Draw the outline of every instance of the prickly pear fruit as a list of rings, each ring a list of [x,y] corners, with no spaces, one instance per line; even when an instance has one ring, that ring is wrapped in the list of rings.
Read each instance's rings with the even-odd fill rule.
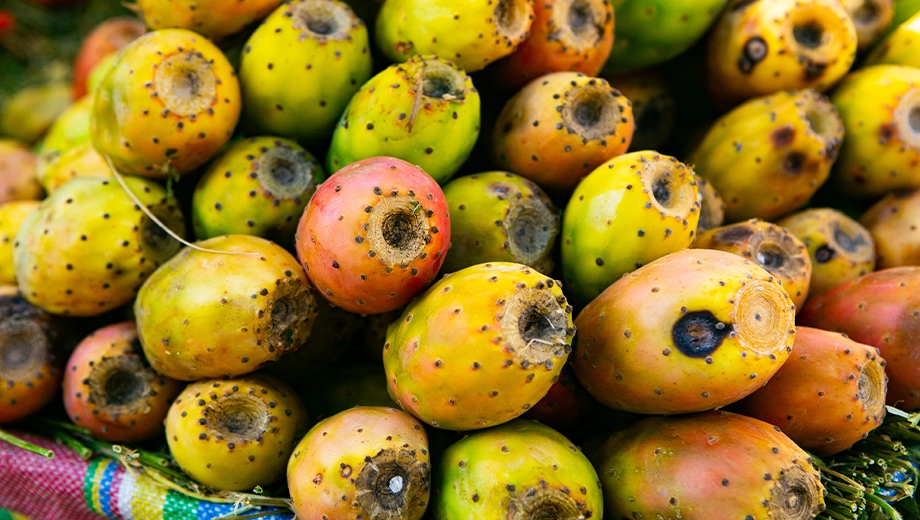
[[[337,0],[296,0],[279,6],[256,30],[245,44],[239,71],[244,98],[244,119],[253,132],[309,141],[321,140],[331,135],[338,120],[351,98],[371,76],[372,68],[367,29],[363,21],[357,18],[348,5]]]
[[[562,368],[558,381],[554,383],[544,398],[524,414],[524,418],[535,420],[550,427],[563,432],[578,432],[584,428],[586,422],[590,420],[596,420],[601,407],[579,382],[573,372],[571,366],[567,365]]]
[[[890,35],[872,50],[865,60],[865,66],[885,64],[911,66],[920,69],[920,58],[915,50],[920,43],[920,12],[909,20],[895,29]]]
[[[748,101],[721,118],[710,130],[689,160],[698,175],[709,180],[725,200],[727,221],[734,222],[753,218],[774,219],[804,206],[828,177],[844,136],[844,129],[837,111],[825,97],[812,90],[783,92]]]
[[[573,367],[580,381],[595,398],[611,408],[645,414],[688,413],[714,409],[737,401],[758,389],[780,368],[789,355],[794,339],[794,305],[778,280],[756,264],[737,255],[717,250],[689,249],[670,254],[635,271],[614,283],[580,313],[576,321],[579,337]]]
[[[887,30],[893,19],[895,0],[842,0],[841,3],[854,23],[856,30],[859,52],[863,52],[871,48]]]
[[[920,188],[920,76],[920,69],[894,65],[879,65],[862,69],[848,76],[835,91],[831,99],[841,114],[846,133],[846,137],[833,173],[839,190],[849,196],[865,198],[881,196],[891,191]]]
[[[39,207],[40,201],[12,201],[0,204],[0,286],[16,285],[16,278],[13,261],[13,245],[16,234],[28,215]]]
[[[845,335],[807,327],[798,327],[792,354],[782,367],[763,387],[739,403],[734,410],[777,426],[799,446],[820,456],[829,456],[847,449],[880,425],[885,413],[887,378],[885,374],[885,361],[879,357],[877,349],[848,339]]]
[[[568,194],[583,177],[606,161],[626,152],[632,140],[634,125],[631,103],[605,80],[571,72],[560,72],[547,75],[531,82],[506,103],[495,125],[492,148],[495,162],[501,168],[527,177],[552,194]]]
[[[115,442],[135,442],[162,434],[164,419],[173,400],[183,389],[183,383],[159,375],[149,367],[138,343],[136,325],[132,322],[110,325],[94,332],[80,343],[69,358],[64,375],[64,404],[69,417],[76,425],[87,429],[99,438]]]
[[[179,251],[180,244],[167,234],[140,209],[118,183],[106,179],[78,178],[66,183],[49,196],[36,211],[30,214],[20,228],[14,242],[14,264],[19,287],[24,298],[51,313],[76,316],[95,316],[132,302],[143,281],[163,263]],[[126,177],[125,183],[138,199],[166,226],[181,233],[185,223],[175,200],[167,195],[166,190],[149,180]]]
[[[79,100],[91,92],[88,88],[87,80],[90,73],[103,58],[119,51],[131,42],[144,34],[146,30],[144,23],[132,17],[114,17],[106,20],[95,26],[87,36],[83,39],[74,64],[71,87],[71,95],[74,100]],[[162,6],[176,7],[172,1]]]
[[[184,175],[204,164],[228,142],[235,128],[240,112],[240,89],[234,70],[218,48],[201,35],[182,29],[164,29],[145,34],[122,49],[96,91],[91,122],[91,136],[93,144],[100,154],[110,156],[115,166],[123,173],[166,179],[172,170]]]
[[[152,30],[175,28],[191,30],[216,41],[240,31],[248,25],[266,17],[281,4],[283,0],[253,0],[230,2],[223,0],[174,0],[167,2],[159,0],[138,0],[137,7],[140,11],[140,16]]]
[[[327,166],[330,171],[336,171],[349,164],[374,156],[393,156],[418,166],[440,183],[446,182],[468,158],[478,137],[480,128],[480,97],[469,76],[451,62],[432,56],[415,56],[404,63],[392,65],[368,81],[351,100],[335,129],[327,158]]]
[[[726,206],[722,198],[712,185],[700,176],[694,175],[699,193],[700,201],[700,210],[699,223],[697,229],[698,234],[723,225],[725,218],[725,212]]]
[[[722,105],[729,106],[749,98],[771,94],[784,90],[812,89],[823,92],[838,82],[849,70],[855,59],[857,48],[857,35],[855,25],[839,0],[775,0],[764,2],[745,0],[733,0],[716,23],[710,35],[706,57],[706,72],[710,94]]]
[[[172,455],[180,467],[196,481],[216,489],[232,491],[249,491],[258,486],[265,486],[274,482],[284,475],[285,465],[298,440],[306,431],[308,423],[307,413],[297,395],[281,381],[264,375],[253,375],[240,378],[201,381],[189,384],[170,407],[165,423],[167,441]]]
[[[920,0],[897,0],[895,3],[895,11],[892,22],[892,26],[888,30],[894,30],[899,26],[903,24],[915,15],[920,14]]]
[[[77,101],[63,112],[52,124],[40,145],[36,167],[37,176],[40,182],[44,187],[43,176],[44,172],[63,154],[81,144],[90,142],[90,116],[92,109],[94,97],[90,95]]]
[[[426,55],[433,54],[452,61],[469,73],[483,69],[488,64],[512,53],[528,36],[534,16],[533,0],[527,0],[404,0],[386,0],[381,7],[376,22],[376,44],[384,55],[395,62],[402,62],[415,55]]]
[[[877,255],[876,268],[880,270],[899,266],[920,265],[920,190],[908,193],[890,194],[870,208],[860,219],[860,223],[870,232],[873,238]]]
[[[304,212],[297,231],[296,247],[298,256],[314,286],[332,303],[348,311],[363,314],[374,314],[396,309],[406,304],[434,280],[450,245],[451,230],[448,205],[438,184],[421,169],[399,159],[388,157],[373,157],[353,163],[338,171],[319,187]]]
[[[812,273],[808,294],[812,297],[874,270],[876,260],[874,240],[868,230],[855,221],[834,209],[820,208],[803,211],[789,216],[777,222],[779,226],[785,228],[799,239],[806,247],[812,262]]]
[[[806,246],[788,230],[774,224],[753,219],[748,221],[714,229],[698,235],[693,247],[703,249],[711,249],[725,251],[742,256],[777,277],[790,297],[797,311],[803,307],[807,299],[812,269],[812,262]]]
[[[311,154],[292,141],[273,137],[252,137],[234,144],[212,162],[196,187],[192,202],[192,222],[196,237],[201,240],[228,234],[248,234],[270,239],[280,244],[292,243],[300,216],[317,187],[325,177],[322,168]]]
[[[380,407],[355,407],[317,423],[298,444],[287,465],[287,479],[295,513],[300,518],[361,518],[385,520],[420,520],[429,502],[431,475],[427,436],[422,425],[409,415],[392,408]]]
[[[603,514],[603,498],[600,479],[586,456],[563,435],[535,421],[519,419],[485,431],[470,434],[448,448],[441,459],[438,470],[439,482],[433,505],[436,518],[447,520],[474,518],[489,518],[526,519],[547,518],[566,520],[601,518]]]
[[[68,84],[63,82],[54,82],[24,88],[18,91],[7,99],[0,110],[0,134],[17,140],[29,145],[35,144],[46,132],[52,124],[71,104],[70,89]]]
[[[575,331],[571,319],[572,308],[567,303],[559,283],[523,265],[505,262],[494,262],[466,268],[443,278],[411,303],[400,318],[389,327],[383,354],[391,397],[405,410],[432,426],[450,430],[473,430],[504,423],[521,415],[543,398],[556,380],[568,356]]]
[[[535,184],[527,179],[508,172],[486,172],[456,179],[444,187],[444,194],[448,201],[451,217],[452,248],[444,263],[444,272],[452,272],[474,265],[491,261],[514,262],[530,266],[544,274],[550,274],[553,268],[552,253],[560,225],[560,214],[546,194]]]
[[[629,151],[656,150],[660,149],[668,143],[675,124],[676,112],[676,102],[670,86],[661,74],[650,71],[644,71],[635,73],[618,75],[608,75],[604,78],[622,93],[632,104],[632,110],[635,122],[635,130]]]
[[[47,165],[45,169],[41,170],[38,176],[40,182],[49,194],[53,192],[69,180],[78,177],[88,177],[102,179],[109,179],[114,177],[111,169],[103,158],[90,143],[86,142],[70,150],[55,158],[52,163]]]
[[[158,372],[172,378],[186,381],[220,377],[235,377],[254,371],[264,364],[300,347],[309,337],[317,310],[311,287],[295,258],[281,247],[262,238],[246,235],[227,235],[197,243],[199,247],[217,252],[209,252],[187,247],[151,275],[140,290],[134,306],[140,340],[151,366]]]
[[[36,156],[27,148],[16,141],[4,139],[0,139],[0,203],[4,203],[17,200],[38,200],[42,198],[44,193],[36,175]]]
[[[782,519],[801,520],[813,518],[824,509],[824,490],[819,473],[808,455],[777,428],[759,420],[726,412],[709,412],[689,416],[648,418],[610,437],[593,459],[604,488],[605,518],[680,518],[695,519],[734,518],[752,520]]]
[[[884,270],[862,276],[810,300],[800,315],[800,323],[807,326],[844,333],[854,341],[878,348],[880,355],[888,362],[884,369],[889,378],[887,403],[905,410],[920,410],[920,350],[916,342],[920,320],[920,267],[898,267]]]
[[[618,157],[600,166],[581,182],[573,194],[564,214],[562,232],[562,268],[565,281],[571,286],[568,295],[581,305],[586,304],[624,274],[669,253],[689,247],[694,239],[700,212],[699,195],[692,170],[674,158],[647,151],[632,153]]]
[[[386,375],[382,365],[357,365],[330,371],[312,381],[310,385],[310,391],[306,393],[308,410],[318,419],[329,417],[356,406],[374,406],[393,407],[394,403],[388,393]]]

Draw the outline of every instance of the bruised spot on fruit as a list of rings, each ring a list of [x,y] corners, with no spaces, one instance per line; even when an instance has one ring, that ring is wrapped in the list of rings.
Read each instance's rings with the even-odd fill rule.
[[[186,50],[167,57],[160,62],[154,77],[154,83],[157,94],[169,112],[184,117],[195,115],[206,112],[214,100],[217,92],[218,79],[212,69],[212,62],[196,50]]]
[[[430,464],[418,460],[410,450],[385,449],[364,463],[355,482],[357,501],[363,510],[365,518],[383,520],[399,520],[405,517],[405,510],[420,506],[419,501],[423,501],[430,486]]]
[[[100,412],[110,416],[127,415],[134,415],[142,412],[149,406],[148,401],[153,385],[154,374],[150,369],[144,366],[139,355],[124,355],[115,357],[104,358],[94,365],[88,377],[89,392],[90,396],[88,401],[93,403]]]
[[[394,266],[411,262],[422,254],[431,231],[426,212],[419,201],[411,197],[397,196],[381,197],[371,210],[368,225],[368,239],[370,250],[377,252],[377,256],[384,265]]]
[[[807,158],[802,152],[790,152],[785,155],[783,163],[783,169],[787,174],[794,175],[801,173],[805,164]]]
[[[828,262],[835,258],[837,255],[836,251],[826,245],[823,245],[817,249],[815,253],[815,259],[817,263],[823,264]]]
[[[698,358],[706,358],[720,346],[726,336],[732,331],[731,326],[720,321],[709,311],[697,311],[685,313],[673,326],[671,333],[673,343],[680,352],[689,357]]]
[[[817,474],[809,474],[797,463],[782,470],[773,488],[768,502],[769,518],[779,520],[804,520],[814,518],[823,508],[823,487]]]
[[[318,309],[316,302],[310,288],[298,279],[286,279],[276,285],[265,310],[259,316],[266,316],[262,329],[267,331],[267,349],[275,348],[282,352],[286,352],[296,349],[309,337]]]
[[[920,151],[920,87],[915,86],[909,90],[903,95],[894,111],[893,117],[897,131],[897,137],[916,151]]]
[[[422,95],[426,97],[440,100],[461,101],[465,99],[465,76],[442,60],[424,60],[420,72],[422,83]]]
[[[237,444],[261,439],[268,429],[271,419],[271,412],[269,406],[261,399],[253,395],[237,393],[223,396],[211,401],[202,412],[205,419],[205,426],[208,434],[221,436],[225,441]]]
[[[559,228],[557,214],[539,197],[520,199],[513,199],[507,215],[503,222],[510,250],[516,262],[527,265],[531,265],[544,258],[552,247]]]
[[[621,123],[622,114],[615,91],[605,86],[591,84],[574,87],[568,91],[565,100],[561,113],[563,123],[569,132],[588,140],[600,140],[616,134],[617,126]]]
[[[770,355],[787,344],[789,331],[794,329],[794,311],[784,290],[775,283],[764,279],[755,278],[747,281],[736,294],[733,313],[733,328],[742,347],[759,355]]]
[[[789,125],[784,125],[770,134],[771,142],[775,148],[782,148],[788,146],[793,140],[795,136],[795,130],[793,126]]]
[[[313,176],[317,168],[317,164],[312,161],[308,161],[303,153],[299,153],[288,146],[277,146],[266,151],[258,158],[255,169],[259,183],[264,190],[281,199],[292,200],[303,196],[305,192],[315,187]]]
[[[542,365],[565,356],[570,348],[566,344],[568,321],[566,311],[556,299],[552,292],[545,288],[528,288],[519,290],[508,300],[504,316],[501,321],[502,333],[506,343],[513,351],[515,355],[523,364]]]
[[[588,518],[587,511],[583,511],[570,495],[560,490],[541,486],[528,488],[508,503],[504,517],[509,520],[579,520]]]
[[[578,53],[593,49],[601,40],[604,36],[604,27],[607,14],[607,9],[603,0],[562,0],[554,4],[551,16],[551,25],[555,30],[548,36],[548,40],[558,40],[571,52]]]
[[[320,41],[333,40],[342,40],[347,37],[353,23],[353,18],[348,7],[344,4],[327,0],[308,0],[303,2],[292,3],[289,9],[290,16],[293,21],[293,28],[300,30],[303,35]]]
[[[499,33],[506,39],[514,42],[518,42],[522,40],[529,29],[531,20],[528,14],[530,11],[529,0],[498,0],[494,9],[494,20]]]
[[[34,322],[15,318],[8,318],[0,322],[0,380],[7,381],[26,381],[31,379],[35,373],[39,373],[48,360],[50,344],[49,339],[38,324]]]
[[[716,233],[716,240],[725,244],[729,244],[742,243],[748,241],[756,232],[755,228],[751,226],[743,224],[739,224],[726,227]]]

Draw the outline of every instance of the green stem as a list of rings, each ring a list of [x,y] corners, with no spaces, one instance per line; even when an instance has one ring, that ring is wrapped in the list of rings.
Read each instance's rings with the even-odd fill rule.
[[[0,430],[0,439],[25,450],[42,456],[48,459],[54,459],[54,452],[51,450],[39,447],[10,434],[4,430]]]
[[[867,494],[866,497],[867,501],[872,503],[876,505],[884,511],[888,516],[890,520],[904,520],[900,513],[884,500],[876,496],[871,494]]]

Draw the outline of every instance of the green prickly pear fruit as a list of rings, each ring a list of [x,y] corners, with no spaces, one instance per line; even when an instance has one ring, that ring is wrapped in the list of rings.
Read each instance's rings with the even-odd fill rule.
[[[474,72],[497,60],[514,52],[523,41],[528,38],[534,15],[533,0],[524,0],[385,0],[378,14],[375,34],[377,46],[386,57],[396,62],[403,62],[415,55],[435,55],[452,61],[467,72]]]
[[[209,251],[187,247],[151,275],[138,293],[134,306],[140,340],[151,366],[158,372],[171,378],[188,381],[206,378],[235,377],[251,372],[304,344],[310,335],[317,310],[317,306],[303,270],[291,254],[268,240],[248,235],[228,235],[200,242],[198,246]]]
[[[631,103],[617,90],[609,85],[606,80],[572,72],[559,72],[544,76],[531,82],[506,103],[495,124],[492,145],[493,158],[499,168],[519,174],[535,182],[553,195],[568,195],[583,177],[606,161],[627,152],[633,136],[634,124]]]
[[[229,140],[234,131],[240,112],[240,91],[236,73],[220,50],[203,36],[184,29],[164,29],[145,34],[123,48],[96,90],[91,122],[91,138],[94,146],[101,155],[110,156],[115,166],[123,173],[165,179],[173,171],[184,174],[196,169],[214,156]]]
[[[94,96],[88,95],[76,102],[63,112],[53,123],[44,138],[38,151],[37,173],[40,182],[44,185],[42,179],[44,171],[48,168],[63,154],[79,145],[90,142],[90,116],[92,109]]]
[[[795,333],[795,310],[788,294],[777,279],[761,267],[737,255],[717,250],[688,249],[665,256],[625,276],[612,285],[582,311],[576,321],[579,339],[573,361],[575,373],[588,392],[603,404],[615,409],[647,414],[689,413],[715,409],[735,402],[757,390],[780,368],[791,352]]]
[[[453,63],[433,56],[415,56],[404,63],[392,65],[363,85],[358,93],[352,98],[335,129],[327,158],[327,167],[331,173],[349,164],[374,156],[389,156],[398,158],[420,167],[440,183],[446,183],[468,158],[478,138],[480,129],[480,97],[469,76]]]
[[[701,206],[700,211],[699,223],[697,229],[697,235],[724,224],[725,217],[725,212],[726,206],[722,198],[712,185],[700,176],[694,175],[699,193]]]
[[[534,183],[523,177],[507,172],[487,172],[455,179],[443,188],[450,209],[451,219],[451,251],[447,256],[443,268],[445,272],[453,272],[477,264],[493,261],[513,262],[530,266],[544,274],[551,274],[554,265],[552,256],[561,221],[559,212],[545,193]]]
[[[143,212],[118,183],[106,179],[78,178],[66,183],[45,199],[37,211],[30,214],[20,228],[14,242],[14,264],[19,287],[24,298],[51,313],[75,316],[96,316],[131,302],[146,278],[180,249],[180,245]],[[147,209],[169,228],[180,233],[184,228],[184,221],[174,198],[168,196],[165,189],[150,180],[126,177],[124,183]]]
[[[676,116],[676,102],[670,86],[661,74],[651,71],[642,71],[637,73],[604,76],[606,80],[632,102],[632,110],[635,123],[635,130],[629,151],[658,150],[667,145],[674,128]]]
[[[919,13],[898,27],[884,40],[872,50],[865,60],[865,66],[887,64],[909,66],[920,68],[920,59],[914,50],[920,42],[920,13]]]
[[[812,270],[812,262],[806,246],[788,230],[774,224],[754,219],[744,222],[712,229],[698,235],[693,247],[701,249],[711,249],[725,251],[739,255],[762,267],[771,274],[777,277],[790,297],[797,311],[803,307],[808,296]]]
[[[841,114],[846,133],[846,137],[833,173],[838,189],[848,196],[863,198],[879,197],[891,191],[920,188],[920,76],[920,69],[894,65],[878,65],[862,69],[849,75],[835,91],[831,99]]]
[[[599,519],[603,516],[603,498],[600,479],[585,455],[565,436],[535,421],[518,419],[509,423],[469,435],[447,448],[439,464],[438,473],[439,481],[433,504],[435,517],[441,520],[453,520],[478,518],[522,520],[526,519],[549,518],[560,520]]]
[[[860,222],[871,234],[875,243],[875,249],[877,254],[876,269],[884,269],[901,266],[920,265],[920,190],[906,193],[890,194],[875,204],[860,218]]]
[[[298,518],[362,518],[384,520],[421,520],[428,505],[431,477],[427,435],[422,425],[409,415],[393,408],[360,406],[342,412],[317,423],[298,444],[287,465],[287,479],[294,510]]]
[[[893,17],[892,24],[889,28],[889,31],[892,31],[903,24],[916,15],[920,13],[920,0],[896,0],[894,8],[895,12]]]
[[[753,97],[768,95],[785,90],[813,89],[822,92],[833,86],[847,73],[854,62],[857,50],[857,35],[855,25],[839,0],[774,0],[768,1],[732,0],[710,33],[705,65],[710,95],[721,105],[730,106]]]
[[[319,141],[330,136],[350,99],[371,76],[372,68],[367,29],[363,21],[357,18],[348,5],[337,0],[296,0],[281,5],[256,29],[244,47],[239,73],[244,97],[244,119],[252,132],[281,136],[303,141]]]
[[[23,88],[7,98],[0,111],[0,135],[9,137],[30,145],[35,144],[47,131],[53,123],[71,104],[70,87],[66,82],[55,82]]]
[[[582,306],[588,303],[624,274],[667,254],[689,247],[694,239],[700,214],[699,194],[692,170],[675,158],[647,151],[627,154],[611,160],[596,169],[577,186],[564,213],[562,229],[562,268],[564,279],[570,287],[569,296]]]
[[[878,356],[878,349],[852,341],[842,334],[801,326],[796,329],[793,353],[778,372],[760,389],[734,406],[736,411],[780,427],[785,434],[799,446],[820,456],[829,456],[847,449],[881,424],[885,411],[886,386],[885,361]]]
[[[616,37],[612,51],[604,67],[605,73],[622,73],[653,66],[668,61],[688,49],[706,33],[726,4],[727,0],[613,0],[617,21]]]
[[[603,484],[606,518],[658,518],[771,520],[776,519],[802,520],[814,518],[825,506],[820,475],[808,455],[777,428],[759,420],[726,412],[709,412],[687,416],[647,418],[611,436],[593,459]]]
[[[789,216],[777,222],[779,226],[785,228],[805,244],[812,262],[812,274],[808,294],[813,297],[855,278],[873,271],[876,263],[875,245],[871,233],[857,222],[835,210],[827,208],[819,208],[806,210]]]
[[[894,8],[895,0],[841,0],[842,5],[852,19],[856,29],[858,44],[858,51],[862,53],[871,48],[886,32],[894,17]]]
[[[783,92],[751,100],[736,108],[715,123],[688,161],[699,176],[708,180],[725,200],[727,221],[734,222],[755,218],[771,220],[803,207],[827,179],[843,139],[844,129],[836,109],[825,97],[811,90],[795,92]]]
[[[889,378],[886,403],[910,411],[920,409],[920,350],[916,342],[920,313],[920,267],[898,267],[867,274],[844,284],[819,296],[811,298],[799,318],[802,325],[843,333],[854,341],[877,348],[881,356],[887,361],[885,371]]]
[[[521,415],[542,399],[556,380],[568,356],[575,331],[571,316],[572,310],[561,290],[561,284],[523,265],[505,262],[495,262],[470,267],[446,276],[413,301],[389,328],[383,354],[391,397],[405,410],[434,427],[452,430],[480,429],[509,421]]]
[[[43,198],[44,192],[37,179],[36,163],[37,158],[28,148],[16,141],[0,138],[0,203],[4,203],[19,200],[39,200]]]
[[[11,201],[0,204],[0,286],[16,285],[16,278],[13,260],[13,244],[17,233],[28,215],[37,209],[40,205],[40,201]]]
[[[105,160],[95,149],[91,143],[87,142],[77,146],[59,156],[38,175],[39,181],[49,194],[53,192],[69,180],[78,177],[88,177],[102,179],[115,178],[111,169]]]
[[[329,417],[356,406],[370,406],[393,407],[394,403],[388,393],[386,375],[384,369],[379,365],[357,365],[330,371],[310,382],[310,391],[306,392],[308,408],[317,419]]]
[[[170,407],[165,422],[166,436],[170,452],[179,466],[195,480],[214,489],[248,492],[258,486],[267,486],[283,476],[288,458],[298,440],[306,431],[308,423],[307,413],[297,395],[281,381],[264,375],[251,375],[238,378],[200,381],[188,385]]]
[[[293,242],[298,221],[317,186],[325,178],[322,168],[312,155],[294,142],[274,137],[252,137],[234,144],[212,162],[196,187],[192,201],[192,222],[196,237],[201,240],[229,234],[248,234],[270,239],[279,244],[289,244]]]
[[[173,0],[166,2],[159,0],[138,0],[139,15],[151,30],[174,28],[191,30],[216,41],[240,31],[248,25],[266,17],[281,4],[283,0],[251,0],[241,1],[211,0]]]

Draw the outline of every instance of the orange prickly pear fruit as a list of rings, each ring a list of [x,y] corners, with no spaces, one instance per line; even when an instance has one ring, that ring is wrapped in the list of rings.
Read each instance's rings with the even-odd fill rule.
[[[698,175],[694,175],[699,193],[700,199],[700,210],[699,223],[697,229],[697,235],[706,231],[723,225],[725,220],[725,212],[726,206],[721,196],[710,183]]]
[[[281,4],[283,0],[254,0],[236,1],[216,0],[172,0],[165,2],[161,0],[138,0],[137,7],[144,22],[153,30],[176,28],[191,30],[216,41],[224,37],[238,32],[248,25],[264,18]]]
[[[874,240],[877,257],[876,268],[880,270],[898,266],[920,265],[920,190],[906,193],[889,194],[870,208],[860,219],[860,223],[870,232]]]
[[[14,268],[13,245],[17,233],[28,215],[40,206],[40,201],[12,201],[0,204],[0,286],[16,285],[16,277]]]
[[[632,102],[632,109],[635,122],[635,130],[629,151],[658,150],[666,146],[674,129],[676,114],[676,102],[670,86],[663,76],[656,72],[646,70],[638,72],[616,75],[602,75],[606,80]]]
[[[919,12],[897,28],[872,50],[865,60],[865,66],[885,64],[909,66],[920,69],[920,57],[915,50],[920,43],[920,12]]]
[[[43,198],[44,192],[38,181],[36,167],[37,157],[25,146],[17,141],[0,138],[0,203],[18,200],[39,200]]]
[[[894,10],[895,0],[841,0],[842,4],[854,23],[857,35],[858,51],[862,53],[870,49],[885,33],[891,24],[894,17]]]

